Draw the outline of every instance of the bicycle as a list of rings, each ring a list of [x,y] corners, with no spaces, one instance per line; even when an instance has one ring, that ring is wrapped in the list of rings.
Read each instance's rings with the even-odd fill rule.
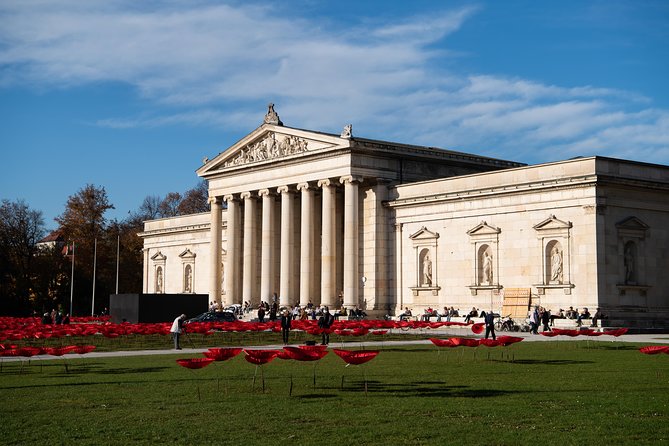
[[[510,314],[496,321],[495,326],[495,331],[504,331],[515,332],[520,331],[520,326],[512,319]]]

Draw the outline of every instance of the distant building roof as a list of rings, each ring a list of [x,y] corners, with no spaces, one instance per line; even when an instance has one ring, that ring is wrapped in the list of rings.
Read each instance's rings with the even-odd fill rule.
[[[64,242],[65,240],[63,236],[62,232],[60,229],[56,230],[55,230],[50,233],[45,237],[38,241],[37,244],[46,243],[60,242]]]

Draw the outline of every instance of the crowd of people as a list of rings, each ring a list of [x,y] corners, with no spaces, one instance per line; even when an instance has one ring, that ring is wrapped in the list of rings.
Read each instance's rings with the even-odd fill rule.
[[[42,325],[50,325],[55,324],[53,325],[70,324],[70,317],[69,313],[64,313],[62,309],[52,309],[52,312],[45,312],[42,317]]]

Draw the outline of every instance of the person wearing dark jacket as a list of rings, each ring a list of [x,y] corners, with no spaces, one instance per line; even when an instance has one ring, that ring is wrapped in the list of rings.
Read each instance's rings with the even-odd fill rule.
[[[292,320],[292,316],[288,309],[284,309],[281,314],[280,323],[281,325],[282,337],[284,345],[287,345],[288,343]]]
[[[485,323],[486,330],[485,334],[485,338],[488,339],[489,335],[491,335],[493,340],[497,339],[496,338],[494,324],[495,326],[495,322],[494,320],[496,315],[491,311],[487,312],[484,319]]]
[[[334,317],[329,311],[327,306],[323,308],[323,312],[318,322],[318,326],[323,330],[322,337],[322,345],[326,345],[329,344],[329,328],[333,325],[334,321]]]

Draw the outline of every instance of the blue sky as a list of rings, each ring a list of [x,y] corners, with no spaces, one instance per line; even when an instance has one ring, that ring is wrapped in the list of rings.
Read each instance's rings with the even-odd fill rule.
[[[4,0],[0,5],[0,143],[4,172],[0,179],[0,199],[24,199],[31,208],[43,211],[47,227],[54,228],[53,218],[62,212],[68,197],[88,183],[104,186],[115,208],[107,217],[121,219],[138,208],[145,196],[189,189],[199,182],[195,172],[204,156],[211,158],[259,125],[271,100],[285,125],[337,133],[352,122],[354,135],[451,149],[535,164],[578,156],[601,155],[669,165],[669,2],[663,1],[368,1],[154,1]]]

